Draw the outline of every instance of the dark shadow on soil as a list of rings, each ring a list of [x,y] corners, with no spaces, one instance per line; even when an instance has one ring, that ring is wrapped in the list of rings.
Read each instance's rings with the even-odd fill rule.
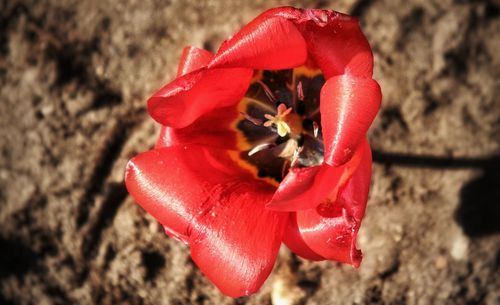
[[[16,303],[15,303],[10,300],[5,299],[4,296],[3,297],[0,293],[0,304],[5,305],[16,305]]]
[[[396,153],[389,153],[373,150],[372,154],[373,156],[373,162],[383,164],[388,166],[393,165],[409,167],[424,168],[460,169],[469,168],[483,168],[485,169],[500,159],[500,155],[483,158],[464,158],[444,157],[440,157],[428,155],[415,155]]]
[[[92,219],[89,226],[85,228],[84,232],[85,232],[81,251],[83,255],[87,259],[96,255],[97,253],[97,248],[100,242],[101,236],[103,232],[112,222],[119,208],[127,196],[127,191],[123,183],[110,183],[104,193],[104,199],[98,212],[95,218]]]
[[[40,256],[34,251],[19,241],[2,237],[0,237],[0,280],[11,275],[16,275],[21,276],[30,270],[36,267]]]
[[[145,276],[145,280],[152,281],[154,280],[166,263],[165,257],[160,253],[156,251],[146,251],[142,253],[142,261],[144,266],[146,270]]]
[[[456,169],[475,168],[482,169],[482,173],[476,178],[465,184],[460,191],[460,203],[455,213],[455,220],[462,228],[465,234],[470,237],[480,237],[500,233],[500,155],[496,155],[488,158],[462,158],[427,156],[425,155],[421,156],[393,153],[387,153],[373,150],[373,161],[388,166],[394,165],[417,168],[431,168],[447,170],[452,169]]]
[[[491,161],[490,166],[484,168],[483,172],[480,176],[465,184],[462,188],[460,193],[461,201],[459,206],[455,214],[455,219],[462,228],[465,234],[471,237],[480,237],[494,234],[500,232],[500,156]]]

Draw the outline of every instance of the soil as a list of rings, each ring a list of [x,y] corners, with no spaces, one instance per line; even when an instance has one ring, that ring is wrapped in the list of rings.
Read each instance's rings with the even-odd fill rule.
[[[158,1],[55,1],[0,0],[0,304],[276,304],[327,304],[500,304],[500,1],[402,0],[312,1]],[[368,208],[358,241],[365,258],[359,270],[331,262],[309,262],[296,257],[283,246],[273,273],[258,294],[236,300],[221,295],[193,264],[186,246],[165,236],[157,222],[138,207],[123,186],[123,169],[129,157],[152,147],[159,129],[145,110],[147,97],[174,76],[182,47],[188,44],[215,50],[221,41],[266,8],[284,5],[335,9],[358,16],[375,54],[375,78],[384,90],[383,106],[369,134],[374,153],[374,171]]]

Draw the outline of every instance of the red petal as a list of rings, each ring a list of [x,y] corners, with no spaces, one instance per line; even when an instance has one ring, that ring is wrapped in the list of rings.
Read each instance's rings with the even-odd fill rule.
[[[167,235],[174,239],[182,242],[185,244],[189,244],[189,236],[183,234],[177,233],[179,232],[174,231],[167,226],[163,225],[164,230]]]
[[[203,202],[210,193],[200,187],[200,185],[206,186],[227,184],[237,179],[249,180],[251,176],[240,168],[232,161],[224,150],[210,150],[195,146],[175,146],[177,147],[161,148],[142,153],[130,160],[126,169],[125,180],[128,191],[145,210],[157,219],[160,223],[181,234],[187,235],[187,228],[191,223],[193,216],[197,214]]]
[[[177,140],[174,134],[175,128],[170,127],[161,125],[160,134],[157,140],[156,141],[155,148],[169,147],[174,146],[181,145],[184,143],[177,141]]]
[[[214,194],[223,196],[219,202],[206,211],[204,217],[200,218],[194,233],[191,237],[191,254],[193,259],[204,273],[222,292],[232,297],[237,297],[251,294],[257,291],[271,272],[280,246],[287,221],[287,213],[272,212],[264,208],[264,204],[272,197],[272,192],[259,192],[253,185],[245,184],[234,188],[231,193]]]
[[[371,169],[371,153],[368,145],[364,145],[359,148],[363,150],[363,157],[358,168],[336,198],[329,202],[321,205],[317,208],[297,212],[297,221],[300,232],[305,243],[315,252],[328,259],[350,264],[357,268],[360,263],[362,258],[361,251],[356,248],[356,240],[361,221],[364,215],[370,185]]]
[[[187,127],[176,129],[164,126],[163,125],[157,143],[157,147],[165,147],[177,145],[196,144],[212,147],[235,150],[237,146],[236,132],[232,124],[237,118],[239,114],[236,107],[232,106],[231,107],[219,108],[214,110],[204,115]]]
[[[373,56],[369,45],[359,26],[359,22],[356,18],[339,13],[331,10],[309,9],[299,9],[288,7],[283,7],[270,10],[263,14],[270,16],[278,16],[285,18],[294,22],[305,39],[309,54],[323,72],[326,79],[336,75],[346,74],[345,73],[363,77],[371,77],[373,68]]]
[[[349,75],[343,75],[330,78],[323,86],[320,97],[321,101],[320,106],[322,129],[325,147],[325,163],[336,166],[343,164],[349,160],[359,144],[365,136],[367,131],[376,115],[380,107],[381,97],[381,91],[377,82],[369,78],[360,78]]]
[[[199,144],[221,148],[234,149],[236,145],[236,141],[234,132],[230,127],[231,123],[235,120],[238,114],[235,107],[226,107],[228,108],[216,109],[204,115],[192,124],[184,128],[174,128],[167,126],[161,126],[160,135],[156,144],[156,148],[190,144]],[[213,54],[206,50],[199,48],[189,46],[184,48],[178,68],[177,76],[179,77],[206,66],[213,59]]]
[[[155,148],[170,147],[178,145],[182,145],[182,143],[179,143],[176,139],[174,134],[173,136],[173,131],[174,133],[175,129],[167,126],[161,126],[160,133],[155,145]]]
[[[250,294],[258,290],[271,271],[280,245],[287,220],[287,214],[266,210],[263,205],[272,197],[274,188],[266,183],[253,179],[250,174],[236,166],[225,150],[210,150],[197,146],[177,146],[158,149],[141,154],[131,160],[127,167],[125,180],[128,190],[141,206],[165,226],[168,233],[190,244],[193,259],[210,280],[226,294],[235,297]],[[220,266],[224,266],[224,272],[220,271]]]
[[[313,23],[307,24],[302,28],[302,32],[307,42],[309,53],[312,58],[320,68],[324,74],[326,79],[336,75],[346,74],[350,74],[362,77],[371,77],[373,69],[373,56],[369,45],[359,26],[357,21],[336,20],[323,28]]]
[[[148,110],[150,114],[155,120],[164,125],[176,128],[182,128],[187,126],[204,114],[217,108],[229,106],[236,103],[241,100],[247,89],[252,75],[252,70],[243,68],[221,69],[209,69],[203,68],[176,79],[162,88],[148,100]]]
[[[314,166],[316,167],[295,168],[291,168],[288,173],[280,184],[272,199],[267,206],[269,208],[274,210],[291,211],[313,208],[320,203],[311,198],[318,186],[318,182],[317,178],[318,174],[321,170],[321,166]]]
[[[180,60],[177,72],[177,77],[182,76],[187,74],[193,71],[201,68],[207,66],[213,57],[212,53],[206,50],[192,46],[184,47]]]
[[[296,213],[289,213],[290,217],[284,234],[283,241],[288,248],[297,255],[305,259],[317,261],[325,260],[325,258],[321,256],[312,250],[304,241],[299,231],[296,217]]]
[[[195,70],[205,67],[211,61],[213,57],[212,53],[206,50],[192,46],[184,47],[180,60],[177,72],[177,77],[179,77],[189,73]],[[176,130],[170,127],[161,125],[161,128],[159,137],[156,144],[156,148],[167,147],[184,144],[195,143],[197,142],[185,142],[181,141],[186,137],[178,137]]]
[[[279,211],[296,211],[315,208],[328,197],[335,197],[338,192],[350,178],[359,165],[362,157],[363,149],[358,149],[353,157],[345,164],[336,167],[325,164],[316,167],[298,168],[292,168],[284,179],[280,184],[271,201],[267,206],[268,208]],[[364,145],[369,146],[366,140]]]
[[[196,214],[200,209],[202,203],[207,197],[206,191],[198,186],[204,184],[205,178],[210,184],[229,182],[230,174],[235,175],[242,174],[231,162],[223,167],[224,163],[218,164],[217,159],[211,160],[204,158],[207,153],[205,149],[194,147],[185,147],[177,146],[175,147],[157,149],[140,154],[132,159],[127,165],[125,179],[126,185],[129,192],[143,208],[161,223],[181,235],[188,235],[187,230]]]
[[[244,27],[230,39],[224,42],[221,46],[210,66],[211,67],[245,67],[255,69],[274,70],[290,68],[301,65],[306,61],[307,55],[307,49],[304,39],[293,23],[283,18],[269,16],[264,14],[258,17]]]

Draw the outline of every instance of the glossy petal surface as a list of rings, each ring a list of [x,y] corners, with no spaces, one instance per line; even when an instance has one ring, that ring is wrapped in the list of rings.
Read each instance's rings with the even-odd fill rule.
[[[177,77],[182,76],[201,68],[207,66],[213,58],[213,54],[206,50],[191,46],[189,46],[184,48],[180,59],[177,72]]]
[[[178,141],[174,134],[175,130],[174,128],[166,126],[161,126],[160,131],[160,133],[155,145],[155,148],[170,147],[178,145],[182,145],[182,142]]]
[[[302,28],[302,32],[307,42],[309,53],[313,59],[323,72],[326,79],[336,75],[349,74],[364,77],[371,77],[373,69],[373,56],[371,50],[367,41],[360,29],[357,20],[351,20],[347,21],[341,20],[337,20],[322,27],[314,23],[305,24]]]
[[[140,154],[129,162],[126,172],[126,183],[128,191],[144,209],[164,225],[168,234],[186,242],[191,246],[192,257],[202,271],[225,294],[235,297],[253,293],[260,287],[272,269],[287,221],[287,214],[266,210],[264,204],[271,198],[274,188],[268,184],[254,179],[247,172],[242,170],[232,161],[225,150],[210,150],[197,146],[177,146],[166,148],[161,148]],[[220,272],[220,266],[224,266],[225,272]]]
[[[243,97],[249,85],[250,79],[252,75],[252,70],[243,68],[217,69],[210,69],[202,68],[180,77],[163,87],[148,100],[148,110],[151,116],[158,122],[164,125],[176,128],[182,128],[188,126],[204,114],[220,107],[226,107],[236,103]]]
[[[321,170],[321,166],[313,166],[315,167],[299,168],[291,168],[288,173],[280,184],[271,201],[268,205],[268,208],[276,210],[288,211],[292,211],[317,207],[316,206],[320,203],[315,201],[315,192],[318,187],[318,174]]]
[[[363,150],[362,159],[359,166],[336,197],[332,197],[329,201],[322,204],[315,209],[311,209],[297,212],[297,223],[302,237],[307,246],[316,253],[328,259],[350,264],[357,268],[360,264],[362,257],[361,251],[356,248],[356,240],[361,221],[364,215],[370,185],[371,169],[371,153],[368,144],[362,144],[359,149]]]
[[[289,213],[289,220],[285,232],[283,239],[283,243],[294,253],[302,258],[317,261],[325,260],[325,258],[321,256],[312,250],[304,241],[300,232],[297,224],[296,213]]]
[[[301,65],[306,61],[307,55],[307,49],[304,39],[301,34],[293,23],[283,18],[261,15],[244,27],[230,39],[224,42],[209,67],[245,67],[255,69],[277,70],[289,68]]]
[[[264,204],[271,198],[271,193],[256,190],[253,184],[240,184],[231,189],[231,193],[223,193],[223,198],[219,199],[217,204],[205,212],[207,216],[201,218],[193,232],[190,240],[192,257],[204,274],[218,286],[221,291],[230,296],[235,297],[252,294],[258,290],[272,270],[282,239],[288,216],[286,213],[273,212],[265,209]],[[215,193],[211,196],[216,199],[220,194]]]
[[[321,101],[320,106],[325,152],[325,163],[336,166],[343,164],[350,159],[359,144],[365,136],[380,107],[381,97],[381,91],[377,82],[370,78],[361,78],[348,75],[344,75],[329,78],[321,90]]]

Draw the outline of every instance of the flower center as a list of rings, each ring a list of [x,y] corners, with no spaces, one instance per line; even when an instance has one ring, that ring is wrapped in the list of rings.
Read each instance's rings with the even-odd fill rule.
[[[238,108],[241,114],[236,123],[236,128],[239,133],[238,145],[240,149],[239,158],[254,169],[259,178],[270,178],[280,183],[291,167],[306,167],[320,165],[323,161],[323,140],[321,130],[321,121],[319,108],[320,102],[320,90],[325,81],[321,71],[303,66],[294,69],[273,71],[267,70],[260,70],[255,72],[250,86],[244,98],[240,101]]]

